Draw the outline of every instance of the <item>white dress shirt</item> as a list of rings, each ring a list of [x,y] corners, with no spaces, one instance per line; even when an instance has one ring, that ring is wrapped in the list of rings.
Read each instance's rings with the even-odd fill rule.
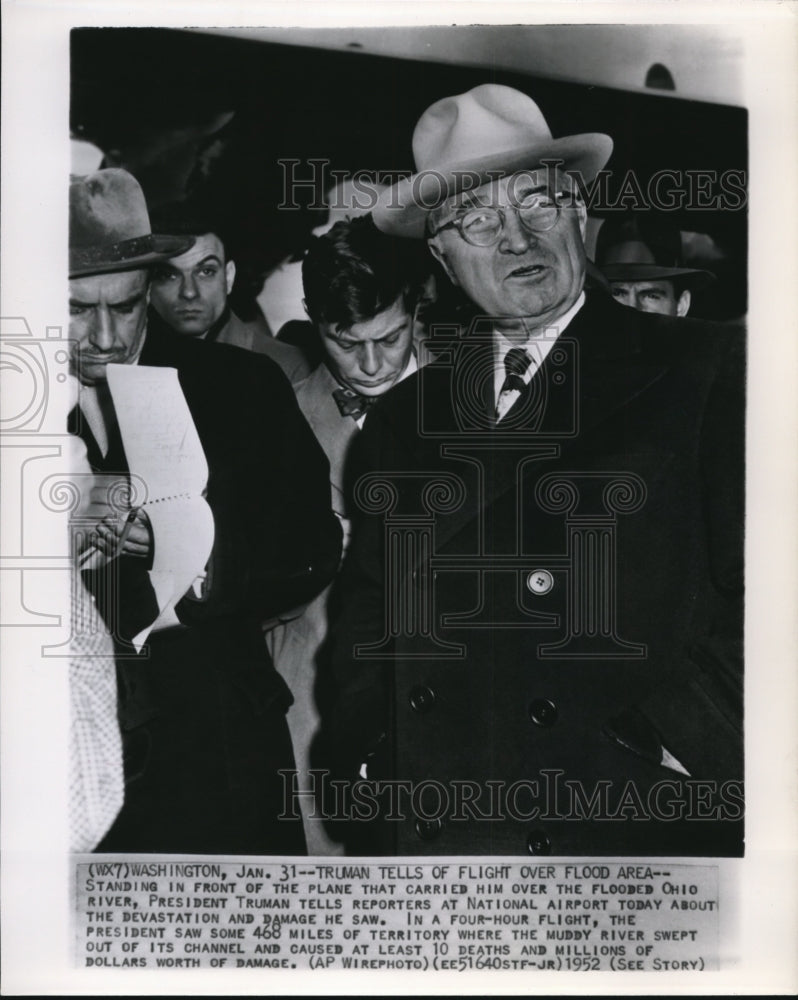
[[[584,290],[569,310],[554,323],[530,331],[527,341],[522,344],[512,343],[499,330],[494,329],[493,347],[494,351],[494,397],[496,401],[496,417],[498,422],[506,415],[520,396],[519,390],[513,389],[501,392],[506,376],[504,362],[506,356],[513,347],[522,347],[530,357],[531,362],[522,376],[524,383],[528,385],[535,373],[539,369],[558,338],[584,304],[585,296]]]

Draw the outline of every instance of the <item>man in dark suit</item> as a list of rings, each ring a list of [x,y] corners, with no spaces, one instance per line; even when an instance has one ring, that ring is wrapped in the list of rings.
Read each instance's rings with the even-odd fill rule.
[[[361,508],[338,594],[340,609],[333,631],[337,704],[328,721],[343,773],[395,784],[360,787],[344,814],[362,819],[368,796],[384,807],[371,849],[403,853],[553,855],[736,854],[741,851],[742,783],[741,684],[743,431],[744,423],[742,345],[722,327],[625,310],[600,290],[584,292],[586,211],[571,171],[588,180],[605,164],[613,146],[602,134],[552,138],[541,112],[525,94],[488,84],[431,106],[417,124],[413,146],[419,173],[396,186],[375,208],[375,223],[386,232],[426,240],[451,280],[473,304],[473,320],[459,341],[446,329],[439,355],[374,408],[360,437],[354,494]]]
[[[193,237],[193,245],[183,253],[164,260],[153,267],[150,298],[154,316],[150,315],[150,325],[157,328],[161,322],[183,336],[228,344],[265,355],[278,364],[292,384],[307,376],[311,370],[300,350],[273,337],[263,317],[246,324],[232,309],[229,302],[236,278],[236,266],[221,235],[215,230],[223,228],[201,212],[182,207],[175,207],[169,210],[162,210],[155,219],[159,230]]]
[[[72,424],[87,443],[89,461],[97,474],[127,482],[129,469],[120,419],[108,386],[108,366],[120,364],[174,368],[208,467],[206,499],[213,518],[213,543],[202,586],[178,596],[171,626],[152,631],[140,653],[131,639],[154,623],[163,610],[149,572],[160,545],[145,501],[120,520],[108,495],[97,489],[93,498],[99,524],[92,536],[85,579],[116,642],[120,718],[125,756],[125,803],[98,851],[208,853],[303,853],[302,823],[283,818],[283,782],[278,770],[294,766],[285,713],[292,696],[272,665],[264,645],[262,622],[311,599],[333,576],[340,556],[341,530],[330,507],[328,463],[297,407],[288,382],[273,362],[229,347],[147,330],[148,266],[186,249],[189,241],[151,235],[141,188],[125,171],[109,170],[75,180],[70,190],[70,331],[75,348],[71,365],[83,386]]]

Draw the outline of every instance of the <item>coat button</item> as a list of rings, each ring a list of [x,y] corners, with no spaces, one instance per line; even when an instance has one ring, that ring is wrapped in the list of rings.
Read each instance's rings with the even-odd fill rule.
[[[425,685],[417,685],[411,689],[408,696],[408,700],[412,710],[420,714],[425,714],[431,710],[436,700],[435,692],[429,687]]]
[[[530,854],[535,855],[547,855],[551,853],[551,842],[548,836],[542,830],[534,830],[527,836],[527,849]]]
[[[553,576],[548,570],[542,569],[537,569],[528,574],[526,582],[527,587],[533,594],[543,595],[549,592],[553,587]]]
[[[553,726],[557,720],[558,716],[558,710],[555,704],[551,701],[547,699],[535,699],[529,704],[528,711],[529,717],[534,724],[545,728]]]
[[[431,820],[425,820],[417,818],[415,822],[415,831],[417,836],[421,839],[427,841],[437,839],[440,835],[443,829],[443,821],[439,819]]]

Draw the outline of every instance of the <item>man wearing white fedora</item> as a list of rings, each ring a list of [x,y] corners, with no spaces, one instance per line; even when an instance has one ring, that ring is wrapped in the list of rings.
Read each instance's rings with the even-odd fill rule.
[[[578,189],[608,161],[613,142],[599,133],[553,139],[541,111],[527,95],[491,83],[435,103],[420,117],[412,143],[418,172],[381,196],[373,217],[383,232],[426,240],[431,251],[471,304],[473,319],[458,341],[446,330],[437,356],[374,407],[357,444],[353,489],[361,510],[338,592],[342,609],[333,630],[333,665],[339,695],[328,720],[341,774],[395,782],[369,792],[384,806],[371,849],[401,853],[555,855],[738,854],[742,845],[741,630],[742,624],[743,344],[723,327],[626,310],[600,289],[585,291],[585,206]]]

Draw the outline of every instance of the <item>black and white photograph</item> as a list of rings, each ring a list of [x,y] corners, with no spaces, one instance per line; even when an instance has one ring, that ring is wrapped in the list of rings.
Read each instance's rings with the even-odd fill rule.
[[[56,28],[36,27],[33,4],[3,5],[18,50],[59,53],[40,87],[18,62],[4,72],[2,377],[3,381],[4,947],[14,993],[292,992],[328,972],[332,991],[399,992],[601,992],[600,971],[616,992],[749,992],[795,986],[795,904],[786,887],[795,871],[794,679],[794,350],[788,289],[795,278],[795,120],[786,113],[797,70],[789,16],[752,3],[650,16],[557,17],[554,5],[517,5],[485,21],[457,4],[395,5],[287,20],[268,5],[237,27],[219,6],[139,5],[130,17],[70,7]]]

